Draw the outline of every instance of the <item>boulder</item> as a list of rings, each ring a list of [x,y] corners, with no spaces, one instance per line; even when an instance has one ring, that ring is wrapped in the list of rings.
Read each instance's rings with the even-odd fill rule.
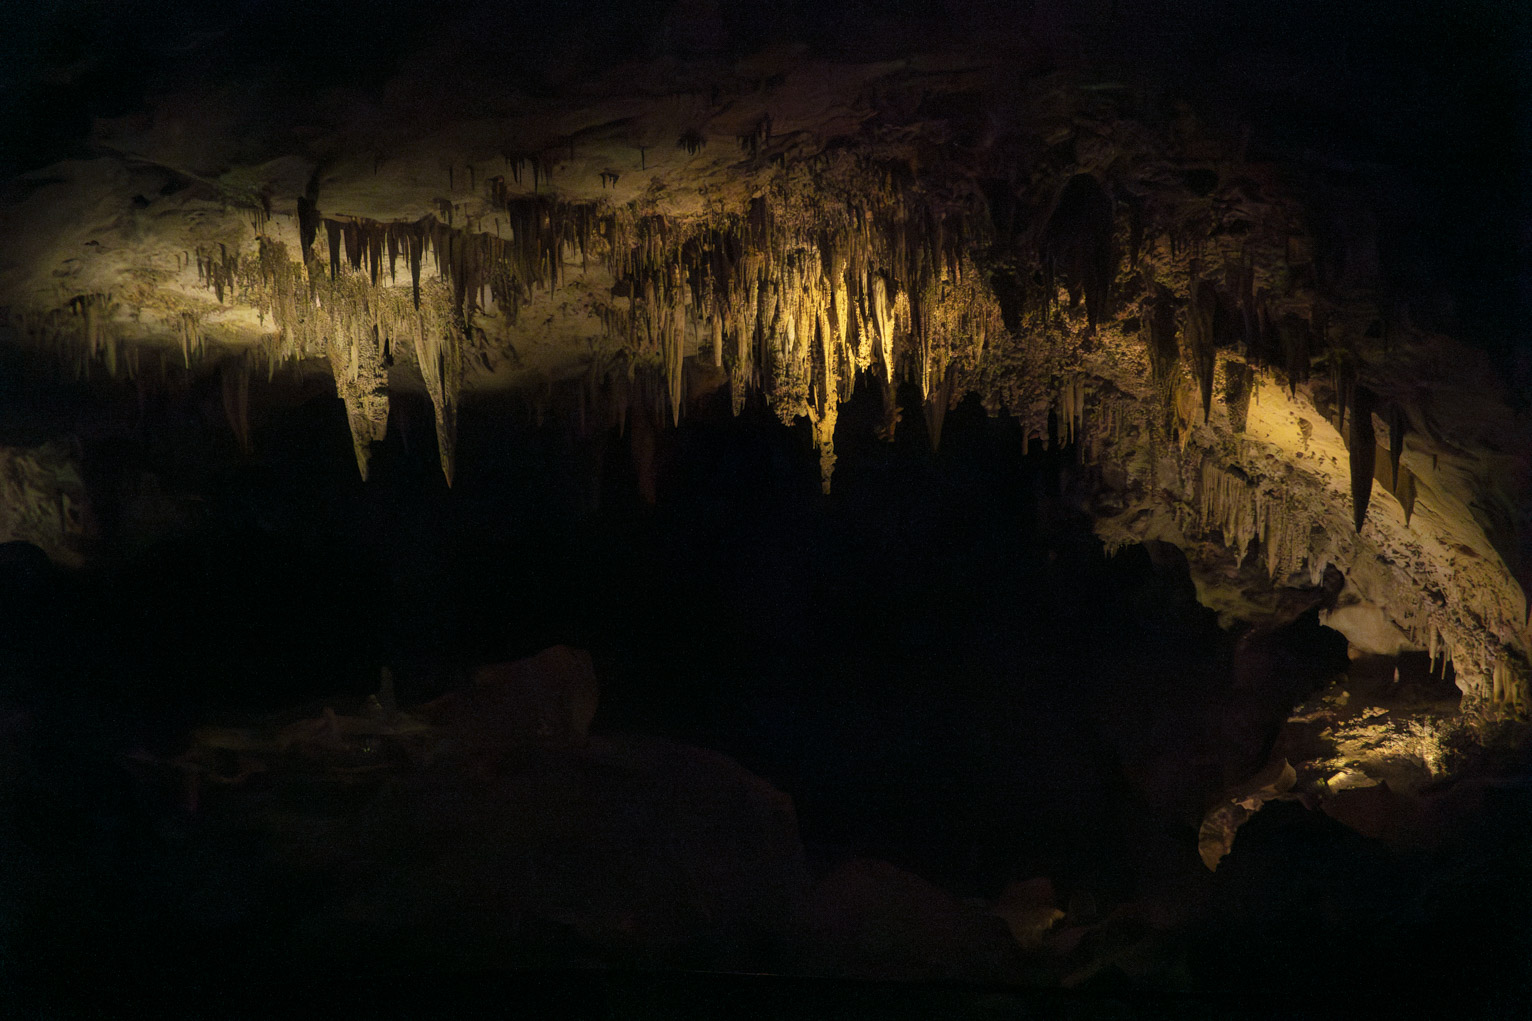
[[[472,689],[451,693],[419,708],[418,714],[430,723],[460,731],[469,744],[516,745],[573,748],[585,746],[597,707],[599,689],[591,659],[586,651],[558,645],[521,660],[482,666],[474,674]]]
[[[1052,882],[1046,878],[1036,878],[1022,882],[1013,882],[1007,886],[990,912],[1005,922],[1018,946],[1027,952],[1042,949],[1045,937],[1055,924],[1066,916],[1058,907],[1056,894]]]
[[[1325,814],[1360,834],[1392,844],[1407,841],[1419,826],[1419,807],[1415,800],[1393,791],[1387,781],[1376,784],[1339,789],[1323,800],[1321,806]]]
[[[868,980],[926,980],[1001,981],[1018,973],[1020,955],[1005,922],[995,915],[961,903],[945,891],[915,875],[879,860],[855,859],[840,866],[818,884],[803,911],[801,945],[806,970]]]
[[[792,799],[722,754],[657,739],[616,735],[595,738],[581,751],[531,748],[526,755],[507,758],[493,774],[466,773],[448,759],[397,774],[396,782],[356,811],[325,819],[325,845],[344,857],[333,862],[355,876],[347,898],[303,920],[297,951],[307,956],[343,961],[381,947],[428,955],[451,952],[453,967],[489,967],[552,960],[564,965],[586,959],[665,967],[740,969],[775,965],[775,955],[789,941],[794,907],[804,897],[807,881]],[[276,847],[310,843],[302,831],[284,829],[269,836]]]

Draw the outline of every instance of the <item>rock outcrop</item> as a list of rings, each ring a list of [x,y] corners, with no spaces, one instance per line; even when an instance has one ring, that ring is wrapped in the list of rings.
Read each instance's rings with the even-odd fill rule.
[[[1492,372],[1422,325],[1380,283],[1367,217],[1349,216],[1340,235],[1310,229],[1320,203],[1274,163],[1259,161],[1183,109],[1169,126],[1146,113],[1130,88],[1020,70],[998,58],[929,55],[857,65],[775,50],[665,99],[639,95],[620,75],[597,76],[576,95],[495,105],[495,116],[351,120],[333,110],[305,137],[229,151],[217,121],[171,123],[186,97],[161,97],[163,116],[99,122],[93,155],[23,175],[0,208],[11,249],[0,278],[11,342],[51,351],[74,374],[125,377],[150,390],[174,374],[223,373],[223,406],[239,446],[249,445],[251,393],[286,367],[326,363],[345,408],[362,476],[400,388],[429,395],[443,475],[456,477],[459,407],[480,395],[514,390],[540,412],[554,403],[577,410],[582,429],[642,418],[675,424],[687,403],[687,364],[710,363],[739,408],[758,391],[785,422],[809,421],[827,492],[832,485],[839,408],[860,380],[917,383],[933,444],[946,411],[968,394],[1079,451],[1102,535],[1110,546],[1152,537],[1262,559],[1271,585],[1314,585],[1329,565],[1344,573],[1357,613],[1332,618],[1363,647],[1418,647],[1451,664],[1476,705],[1517,713],[1528,703],[1527,600],[1515,577],[1524,556],[1528,437],[1496,397]]]

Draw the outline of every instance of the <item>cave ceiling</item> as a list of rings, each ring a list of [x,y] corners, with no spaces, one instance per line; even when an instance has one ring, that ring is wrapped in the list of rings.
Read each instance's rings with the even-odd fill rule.
[[[277,85],[260,74],[180,75],[132,109],[93,119],[86,142],[63,158],[16,173],[0,200],[0,297],[7,343],[45,354],[74,376],[151,389],[187,375],[219,379],[229,427],[244,447],[264,390],[297,373],[327,372],[346,410],[361,476],[400,392],[429,396],[445,479],[474,469],[456,458],[458,408],[489,394],[510,394],[583,430],[618,425],[634,414],[674,424],[699,393],[727,387],[736,409],[757,394],[787,423],[810,422],[826,492],[833,491],[837,411],[857,387],[882,388],[896,429],[898,386],[916,387],[934,437],[947,410],[971,394],[1036,436],[1077,450],[1082,499],[1109,549],[1152,538],[1177,543],[1204,565],[1205,599],[1249,616],[1232,578],[1253,562],[1272,586],[1317,586],[1332,566],[1348,584],[1327,618],[1365,652],[1428,649],[1478,704],[1511,713],[1527,707],[1526,423],[1512,411],[1489,361],[1425,315],[1424,299],[1388,283],[1378,225],[1388,203],[1364,196],[1343,162],[1319,176],[1252,147],[1249,131],[1135,80],[1047,58],[1035,44],[931,45],[828,55],[806,45],[766,45],[745,55],[710,50],[696,28],[688,54],[583,66],[544,89],[522,90],[443,43],[390,63],[376,87]],[[84,495],[57,446],[9,450],[5,531],[69,558]]]

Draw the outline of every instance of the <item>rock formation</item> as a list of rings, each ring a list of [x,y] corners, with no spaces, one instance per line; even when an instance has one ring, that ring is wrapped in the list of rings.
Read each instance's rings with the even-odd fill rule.
[[[1258,554],[1273,584],[1313,584],[1331,565],[1414,646],[1451,661],[1474,699],[1511,710],[1527,702],[1527,602],[1518,582],[1527,444],[1484,371],[1448,339],[1392,314],[1377,328],[1380,295],[1360,270],[1337,284],[1307,226],[1309,197],[1280,172],[1187,116],[1170,129],[1143,113],[1130,90],[935,54],[887,64],[855,64],[774,51],[765,72],[720,68],[702,92],[640,99],[613,73],[573,97],[522,100],[492,117],[352,128],[331,120],[315,142],[273,142],[234,158],[216,123],[170,130],[152,118],[99,121],[92,154],[23,174],[0,208],[5,236],[17,240],[0,274],[7,342],[53,353],[70,372],[159,386],[165,372],[222,376],[224,407],[238,447],[250,447],[250,402],[286,368],[326,362],[345,411],[362,477],[400,389],[429,396],[444,477],[457,476],[459,408],[480,396],[513,391],[535,406],[578,405],[584,420],[623,422],[630,382],[672,426],[685,409],[689,360],[722,370],[737,410],[757,391],[785,422],[809,421],[827,493],[832,486],[839,407],[862,380],[917,383],[934,445],[947,410],[970,393],[1046,440],[1051,418],[1093,477],[1103,536],[1111,546],[1146,538],[1219,542],[1238,560]]]

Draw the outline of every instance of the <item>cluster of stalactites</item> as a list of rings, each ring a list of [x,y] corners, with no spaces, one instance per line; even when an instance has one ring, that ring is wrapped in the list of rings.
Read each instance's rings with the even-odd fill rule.
[[[272,314],[279,329],[272,359],[327,355],[350,416],[363,474],[366,448],[386,420],[386,371],[397,340],[408,337],[436,409],[444,472],[451,478],[457,398],[474,316],[493,305],[511,320],[533,287],[559,287],[565,262],[599,252],[614,280],[612,301],[597,307],[609,336],[629,359],[659,366],[674,423],[681,415],[684,353],[709,347],[715,366],[728,368],[737,412],[751,387],[761,387],[784,420],[807,415],[815,430],[826,488],[834,463],[832,440],[839,402],[847,398],[858,372],[873,371],[890,387],[898,373],[918,381],[928,405],[950,401],[954,373],[972,370],[1003,325],[998,304],[967,256],[977,220],[967,212],[914,196],[911,184],[887,170],[863,173],[865,187],[824,188],[818,179],[783,182],[741,211],[684,221],[541,196],[512,195],[499,177],[485,183],[495,216],[479,220],[480,231],[454,227],[433,217],[386,223],[359,218],[323,217],[309,198],[298,203],[302,263],[290,263],[281,245],[263,237],[254,275],[260,280],[257,307]],[[213,289],[232,287],[242,268],[225,255],[198,255],[204,281]],[[450,296],[444,310],[423,307],[420,265],[430,257]],[[395,284],[401,255],[410,270],[410,306],[403,308],[382,281]],[[327,268],[313,250],[322,228],[329,248]]]
[[[280,361],[320,356],[329,362],[339,396],[345,405],[359,471],[366,479],[371,445],[384,437],[388,416],[388,368],[398,351],[419,349],[421,334],[462,333],[444,282],[429,280],[423,290],[432,300],[420,301],[418,288],[407,294],[401,289],[373,285],[371,271],[381,263],[334,267],[327,273],[311,255],[302,264],[291,260],[283,243],[262,237],[252,276],[255,303],[262,315],[271,315],[279,332],[268,350],[268,377]],[[455,435],[438,434],[449,479]],[[406,231],[406,250],[415,266],[426,247],[414,247],[420,235]],[[456,380],[451,387],[432,389],[433,400],[456,399]],[[438,421],[450,424],[456,420],[451,410],[438,408]],[[370,233],[361,229],[356,236],[364,240]]]
[[[5,324],[39,348],[53,350],[61,366],[72,368],[76,378],[86,378],[96,365],[101,365],[113,377],[124,371],[131,378],[136,376],[139,361],[137,348],[120,342],[113,320],[118,306],[111,294],[89,293],[72,296],[62,307],[41,312],[13,311],[4,317]]]
[[[455,473],[456,421],[467,345],[476,315],[493,307],[512,323],[534,287],[558,287],[566,260],[576,252],[584,265],[597,223],[594,204],[561,202],[547,197],[509,197],[498,177],[488,183],[500,215],[493,218],[493,231],[458,228],[429,215],[414,221],[379,222],[362,218],[323,218],[310,200],[300,200],[300,233],[306,289],[279,244],[262,240],[261,275],[280,330],[278,349],[282,357],[303,356],[322,346],[334,369],[338,392],[346,404],[360,470],[365,479],[369,445],[382,438],[387,422],[387,367],[397,351],[412,350],[433,403],[443,473],[450,485]],[[422,264],[430,258],[447,300],[423,302]],[[411,300],[406,308],[393,292],[401,256],[407,262]],[[328,272],[324,273],[312,248],[322,225],[329,249]]]
[[[1334,562],[1345,571],[1356,556],[1370,556],[1365,537],[1345,543],[1316,514],[1315,507],[1284,485],[1252,474],[1205,447],[1185,447],[1182,452],[1194,458],[1186,467],[1189,501],[1176,507],[1177,523],[1187,535],[1215,537],[1240,560],[1257,551],[1268,578],[1280,584],[1302,579],[1306,584],[1317,585],[1327,564]],[[1433,669],[1445,676],[1447,664],[1454,665],[1462,690],[1493,712],[1522,712],[1532,703],[1527,662],[1521,652],[1486,629],[1483,622],[1505,617],[1495,588],[1490,586],[1481,591],[1460,586],[1446,602],[1420,600],[1410,608],[1390,605],[1391,619],[1411,643],[1428,651]],[[1091,388],[1089,376],[1075,375],[1058,384],[1055,406],[1060,441],[1075,441],[1084,459],[1095,464],[1108,444],[1109,456],[1132,469],[1137,460],[1117,445],[1128,437],[1152,438],[1157,430],[1145,428],[1154,415],[1131,398],[1105,394]],[[1413,501],[1413,478],[1403,465],[1395,481],[1388,450],[1402,444],[1405,426],[1389,421],[1390,449],[1376,443],[1374,479],[1386,488],[1395,486]],[[1197,389],[1184,375],[1179,386],[1181,413],[1189,424],[1201,420]],[[1396,581],[1402,591],[1419,591],[1422,582],[1401,563]],[[1159,485],[1152,477],[1138,480],[1153,489]],[[1158,459],[1148,458],[1143,464],[1151,473]],[[1331,423],[1344,425],[1337,415]]]
[[[1459,688],[1476,700],[1480,709],[1492,713],[1524,713],[1532,703],[1532,671],[1523,655],[1508,646],[1497,644],[1486,645],[1469,632],[1444,619],[1434,618],[1424,625],[1424,641],[1432,673],[1445,677],[1448,665],[1456,671]]]
[[[1491,670],[1489,695],[1491,702],[1512,710],[1521,710],[1529,704],[1530,699],[1528,671],[1525,662],[1506,654],[1496,657]]]
[[[223,303],[226,295],[233,297],[240,276],[238,255],[229,251],[226,243],[218,243],[216,256],[211,248],[199,248],[195,254],[199,280],[205,287],[214,292],[219,303]]]
[[[1334,411],[1326,416],[1347,445],[1355,529],[1360,532],[1365,522],[1374,480],[1400,503],[1407,526],[1413,514],[1417,488],[1414,473],[1400,463],[1410,422],[1401,405],[1397,401],[1386,404],[1383,414],[1388,434],[1388,447],[1379,444],[1374,418],[1381,401],[1370,387],[1358,381],[1356,364],[1349,353],[1339,350],[1330,352],[1331,383],[1335,396]]]
[[[890,387],[898,372],[918,382],[930,412],[945,412],[955,370],[973,370],[987,345],[1005,329],[998,304],[965,252],[966,213],[938,211],[933,205],[907,196],[887,183],[852,197],[819,190],[820,202],[810,205],[785,188],[756,198],[743,213],[678,224],[664,217],[615,214],[607,223],[607,247],[615,298],[603,313],[608,335],[636,358],[657,361],[670,384],[672,416],[680,414],[681,361],[688,346],[710,351],[715,365],[728,368],[736,412],[751,387],[761,387],[784,421],[806,416],[814,427],[826,489],[834,466],[832,439],[838,409],[860,372],[873,371]]]
[[[1196,502],[1182,524],[1190,534],[1218,534],[1227,548],[1241,561],[1255,542],[1259,542],[1268,576],[1276,582],[1305,573],[1313,584],[1329,557],[1348,556],[1308,508],[1288,491],[1252,477],[1237,466],[1221,463],[1209,452],[1204,452],[1196,475]],[[1448,664],[1455,665],[1463,689],[1503,710],[1518,710],[1528,703],[1527,669],[1523,659],[1507,647],[1495,647],[1481,622],[1495,615],[1486,606],[1477,609],[1422,603],[1415,612],[1393,619],[1410,641],[1428,650],[1433,671],[1445,672]],[[1401,579],[1401,584],[1410,591],[1418,588],[1419,580]],[[1383,482],[1381,472],[1366,478]]]
[[[398,263],[401,257],[407,262],[414,306],[420,308],[422,262],[431,257],[438,276],[451,285],[455,311],[464,322],[489,306],[485,294],[511,321],[534,287],[554,288],[561,282],[566,253],[576,251],[584,262],[596,222],[595,207],[588,203],[566,203],[544,197],[507,198],[500,194],[492,231],[457,228],[430,214],[417,220],[384,222],[355,217],[316,219],[327,231],[329,279],[335,280],[344,267],[366,276],[373,287],[378,287],[386,270],[389,285],[398,284]],[[304,263],[314,260],[310,248],[313,237],[303,228]]]
[[[1311,575],[1316,562],[1315,551],[1310,548],[1313,520],[1286,490],[1261,485],[1236,466],[1219,465],[1211,456],[1204,455],[1197,480],[1197,500],[1194,530],[1204,534],[1218,530],[1225,546],[1233,551],[1237,559],[1243,559],[1253,541],[1260,541],[1268,577],[1277,582],[1307,569]]]
[[[67,305],[78,321],[80,342],[79,347],[85,359],[102,360],[112,376],[116,376],[118,369],[118,347],[116,335],[111,323],[113,306],[110,295],[95,293],[75,296]]]

